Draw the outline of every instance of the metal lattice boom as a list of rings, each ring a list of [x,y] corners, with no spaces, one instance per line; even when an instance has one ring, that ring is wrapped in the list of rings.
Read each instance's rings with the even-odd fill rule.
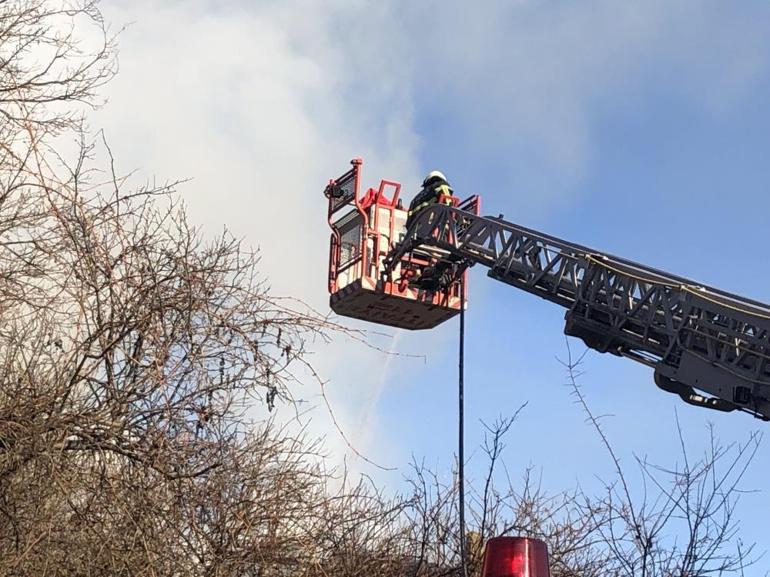
[[[764,419],[770,419],[770,306],[710,287],[624,259],[615,257],[495,218],[477,216],[456,208],[436,205],[423,211],[412,225],[405,240],[388,256],[386,269],[420,247],[435,247],[448,252],[452,260],[467,265],[480,264],[490,269],[487,275],[567,308],[565,334],[579,337],[592,349],[630,358],[655,369],[655,382],[663,389],[677,394],[688,403],[724,411],[742,410]]]

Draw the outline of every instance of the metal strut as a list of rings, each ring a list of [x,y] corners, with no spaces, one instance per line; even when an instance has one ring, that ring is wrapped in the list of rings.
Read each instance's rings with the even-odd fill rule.
[[[489,268],[488,276],[567,308],[565,333],[580,338],[592,349],[626,357],[654,368],[656,384],[665,390],[677,394],[688,403],[723,411],[741,410],[770,421],[770,306],[624,259],[609,255],[507,222],[501,218],[483,217],[449,206],[433,205],[418,215],[403,241],[388,256],[385,262],[385,277],[390,274],[394,265],[414,250],[432,246],[447,252],[449,260],[467,266],[479,264]]]

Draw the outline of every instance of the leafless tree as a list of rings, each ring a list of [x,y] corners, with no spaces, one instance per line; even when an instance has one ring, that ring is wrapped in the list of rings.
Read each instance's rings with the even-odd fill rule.
[[[256,400],[271,409],[280,399],[289,400],[297,371],[306,372],[305,345],[339,328],[297,302],[270,296],[257,273],[258,257],[226,234],[210,239],[190,226],[183,211],[175,203],[173,185],[130,189],[112,171],[107,143],[90,141],[81,121],[81,105],[98,105],[96,91],[115,71],[113,47],[95,2],[28,0],[0,4],[0,235],[0,573],[19,575],[97,574],[202,575],[266,574],[260,569],[302,555],[297,543],[326,482],[311,458],[318,448],[269,426],[249,427],[245,411]],[[72,157],[60,152],[63,138],[78,143]],[[106,172],[96,158],[107,157]]]
[[[106,187],[88,167],[90,147],[84,147],[74,169],[63,179],[42,162],[26,163],[18,186],[5,191],[0,209],[0,372],[0,572],[31,575],[82,573],[85,561],[110,573],[139,574],[137,562],[151,574],[173,574],[161,569],[166,558],[178,563],[173,551],[185,551],[184,558],[196,558],[187,547],[202,548],[197,562],[203,567],[225,555],[211,539],[228,527],[210,522],[204,504],[219,504],[208,492],[249,489],[251,483],[271,483],[270,502],[288,503],[301,497],[301,479],[313,473],[297,460],[309,450],[293,443],[289,449],[270,436],[254,440],[246,425],[244,410],[254,399],[272,408],[278,399],[290,399],[296,370],[302,370],[306,342],[323,337],[333,325],[299,305],[269,296],[256,275],[256,255],[244,251],[237,241],[225,235],[209,241],[189,226],[183,213],[169,201],[170,187],[123,192],[118,179],[108,177]],[[174,498],[195,496],[193,510],[174,503]],[[54,551],[68,552],[48,570]],[[120,549],[142,560],[127,562]]]
[[[616,478],[604,484],[604,495],[592,501],[585,499],[585,511],[594,523],[606,553],[610,575],[652,577],[684,577],[731,574],[740,574],[759,560],[753,543],[743,543],[740,538],[740,525],[735,516],[735,508],[741,494],[740,484],[760,445],[761,435],[755,432],[750,434],[744,444],[723,445],[718,440],[712,425],[708,429],[709,446],[704,455],[696,459],[688,454],[683,433],[677,420],[681,461],[676,467],[664,467],[651,463],[645,458],[635,457],[638,468],[638,486],[634,487],[630,470],[624,468],[599,420],[591,410],[578,382],[582,357],[574,360],[568,346],[568,359],[564,364],[573,393],[605,447],[615,469]]]
[[[109,33],[95,0],[7,0],[0,3],[0,114],[4,119],[3,144],[7,143],[5,136],[13,129],[32,125],[48,133],[78,125],[83,113],[74,103],[92,107],[99,104],[98,90],[114,75],[116,68],[114,36]]]

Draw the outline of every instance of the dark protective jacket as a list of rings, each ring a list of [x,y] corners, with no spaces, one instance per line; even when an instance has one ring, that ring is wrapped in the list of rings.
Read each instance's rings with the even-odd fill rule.
[[[415,197],[410,204],[408,212],[407,223],[407,229],[419,213],[432,204],[438,203],[443,195],[448,197],[453,195],[453,191],[449,184],[443,181],[439,181],[424,187]],[[451,205],[451,200],[445,200],[446,204]]]

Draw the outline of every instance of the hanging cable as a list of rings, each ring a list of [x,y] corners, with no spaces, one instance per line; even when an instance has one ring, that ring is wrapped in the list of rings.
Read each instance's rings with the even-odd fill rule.
[[[465,325],[465,276],[463,273],[460,277],[460,298],[461,302],[460,317],[458,380],[458,464],[459,508],[460,540],[460,553],[463,577],[468,577],[467,566],[465,514],[465,490],[464,467],[464,347]]]

